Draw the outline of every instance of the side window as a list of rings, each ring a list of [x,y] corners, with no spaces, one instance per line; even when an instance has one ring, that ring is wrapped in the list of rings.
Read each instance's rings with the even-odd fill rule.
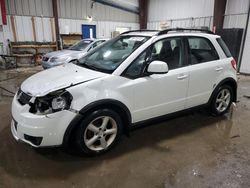
[[[189,59],[191,64],[195,64],[207,62],[217,60],[219,59],[219,57],[214,47],[210,41],[208,39],[200,37],[189,37],[188,40],[190,50],[189,53]]]
[[[182,67],[184,66],[183,57],[183,48],[182,39],[180,38],[167,38],[156,42],[152,47],[151,61],[157,60],[166,62],[168,64],[169,70],[170,70]]]
[[[143,70],[144,64],[145,60],[146,62],[147,51],[148,50],[144,51],[141,55],[140,54],[137,58],[127,69],[123,75],[126,77],[134,79],[140,77]]]
[[[219,44],[224,52],[227,58],[228,57],[232,57],[231,53],[224,41],[220,38],[218,38],[216,39]]]

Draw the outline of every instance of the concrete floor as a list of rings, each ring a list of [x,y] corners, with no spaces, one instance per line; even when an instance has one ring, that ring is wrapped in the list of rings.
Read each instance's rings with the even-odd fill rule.
[[[37,151],[26,145],[21,143],[17,143],[12,137],[10,131],[10,121],[11,119],[10,108],[12,98],[7,96],[7,92],[0,92],[0,188],[19,187],[26,188],[31,187],[44,188],[53,187],[68,188],[117,187],[142,188],[153,187],[228,187],[232,188],[245,187],[250,187],[250,100],[243,95],[250,95],[250,77],[240,76],[239,85],[239,97],[240,103],[231,111],[232,115],[229,114],[223,117],[209,117],[205,111],[197,111],[157,124],[138,129],[132,132],[130,138],[124,136],[120,143],[111,151],[102,156],[93,158],[81,157],[69,154],[58,148],[41,150]],[[31,69],[23,69],[18,72],[14,70],[0,72],[0,81],[9,78],[14,78],[7,81],[1,81],[0,85],[12,90],[16,89],[24,79],[35,72],[40,70],[40,68],[33,68]]]

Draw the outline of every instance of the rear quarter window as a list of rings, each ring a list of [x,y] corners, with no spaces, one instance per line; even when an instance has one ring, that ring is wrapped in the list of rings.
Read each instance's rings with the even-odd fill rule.
[[[232,57],[231,53],[224,41],[220,38],[218,38],[216,39],[218,43],[224,52],[227,58],[228,57]]]

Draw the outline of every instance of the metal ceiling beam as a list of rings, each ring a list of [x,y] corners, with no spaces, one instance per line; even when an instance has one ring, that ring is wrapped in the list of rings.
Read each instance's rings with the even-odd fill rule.
[[[227,0],[214,0],[214,11],[213,18],[214,16],[213,23],[213,30],[216,34],[216,32],[218,29],[222,29],[223,28],[224,18],[226,6]]]
[[[147,25],[148,13],[148,0],[139,0],[139,17],[140,29],[147,29]]]
[[[129,12],[137,14],[139,14],[139,9],[138,7],[128,3],[127,4],[124,0],[123,2],[115,0],[91,0],[94,2],[100,3],[104,5],[106,5],[119,9]]]

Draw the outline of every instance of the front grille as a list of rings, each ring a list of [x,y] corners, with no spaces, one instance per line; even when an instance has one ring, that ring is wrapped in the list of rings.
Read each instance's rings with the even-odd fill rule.
[[[21,91],[21,89],[19,89],[17,93],[17,99],[21,105],[23,105],[28,104],[30,100],[32,97]]]
[[[44,61],[48,61],[49,59],[49,57],[43,56],[42,60]]]

